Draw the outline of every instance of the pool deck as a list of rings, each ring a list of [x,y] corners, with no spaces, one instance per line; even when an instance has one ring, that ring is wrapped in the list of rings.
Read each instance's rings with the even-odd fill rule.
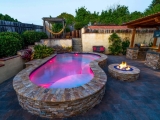
[[[106,86],[106,92],[103,99],[101,103],[97,105],[92,109],[83,115],[78,116],[76,117],[61,119],[56,119],[59,120],[142,120],[140,119],[149,120],[159,120],[160,118],[160,70],[153,70],[150,68],[145,66],[143,61],[131,60],[125,58],[125,56],[113,56],[109,55],[108,57],[108,61],[107,66],[111,64],[117,63],[121,63],[122,61],[126,61],[128,64],[136,67],[140,69],[141,71],[139,79],[133,82],[125,82],[117,80],[111,77],[108,73],[107,67],[104,69],[107,74],[108,80]],[[0,120],[49,120],[47,119],[41,118],[35,115],[33,115],[22,109],[18,102],[17,96],[13,88],[12,81],[13,83],[13,78],[11,78],[0,85]]]

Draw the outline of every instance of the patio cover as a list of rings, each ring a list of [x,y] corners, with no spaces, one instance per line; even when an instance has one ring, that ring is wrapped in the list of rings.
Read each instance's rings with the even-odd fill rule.
[[[133,29],[132,33],[132,37],[130,47],[133,47],[134,43],[135,34],[136,32],[136,28],[156,28],[158,31],[160,27],[160,12],[154,14],[147,16],[146,16],[142,18],[128,22],[129,23],[125,23],[122,25],[126,25],[128,28],[132,28]],[[154,38],[153,46],[156,46],[157,38]]]

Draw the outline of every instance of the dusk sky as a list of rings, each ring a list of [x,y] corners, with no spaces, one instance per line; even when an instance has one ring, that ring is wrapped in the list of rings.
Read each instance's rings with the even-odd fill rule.
[[[0,0],[0,13],[5,14],[7,14],[14,18],[18,19],[20,22],[27,23],[31,23],[39,25],[42,25],[42,17],[48,17],[51,15],[52,17],[56,17],[57,16],[63,12],[66,12],[71,14],[75,16],[75,10],[79,7],[85,6],[89,11],[94,12],[94,11],[101,12],[102,10],[106,10],[108,7],[119,4],[122,5],[128,6],[130,12],[136,11],[140,11],[142,12],[151,4],[152,0]]]

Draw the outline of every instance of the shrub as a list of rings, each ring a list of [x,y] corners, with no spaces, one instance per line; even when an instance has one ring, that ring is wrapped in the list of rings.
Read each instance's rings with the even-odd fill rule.
[[[129,38],[125,38],[122,42],[122,54],[125,55],[128,47],[129,47],[130,43],[131,42],[127,39]]]
[[[22,46],[24,46],[24,42],[21,36],[22,35],[20,35],[16,32],[0,32],[0,36],[11,36],[17,38],[20,42]]]
[[[42,32],[30,31],[25,31],[22,35],[22,36],[24,40],[25,45],[32,45],[36,42],[39,42],[41,38],[42,39],[46,39],[49,37],[45,34],[47,33]]]
[[[34,53],[33,53],[34,55],[34,59],[39,59],[47,57],[51,55],[51,53],[52,55],[54,51],[53,50],[53,49],[44,45],[35,45],[34,48]]]
[[[69,52],[73,51],[72,50],[72,46],[70,47],[66,47],[65,49]]]
[[[32,49],[26,49],[22,51],[24,52],[23,53],[21,57],[25,60],[29,61],[33,59],[32,56]]]
[[[12,36],[0,36],[0,57],[4,57],[16,55],[16,54],[18,50],[22,49],[22,47],[21,43],[18,38],[16,38]]]
[[[38,32],[36,33],[40,35],[40,39],[48,39],[48,37],[46,33],[44,32]]]
[[[110,34],[109,41],[111,44],[108,48],[111,53],[111,54],[115,55],[119,55],[117,54],[121,53],[122,49],[122,42],[120,37],[115,33],[114,32],[111,36]]]

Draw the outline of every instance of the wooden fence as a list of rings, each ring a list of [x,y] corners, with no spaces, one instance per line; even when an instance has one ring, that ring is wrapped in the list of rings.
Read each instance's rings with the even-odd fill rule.
[[[81,30],[73,30],[73,31],[65,33],[64,32],[64,36],[61,35],[63,34],[58,35],[54,35],[53,39],[54,38],[81,38]]]
[[[6,31],[11,32],[16,32],[20,34],[27,30],[43,31],[41,30],[43,30],[43,26],[31,24],[22,23],[18,22],[12,22],[8,21],[0,20],[0,32],[8,32]]]

